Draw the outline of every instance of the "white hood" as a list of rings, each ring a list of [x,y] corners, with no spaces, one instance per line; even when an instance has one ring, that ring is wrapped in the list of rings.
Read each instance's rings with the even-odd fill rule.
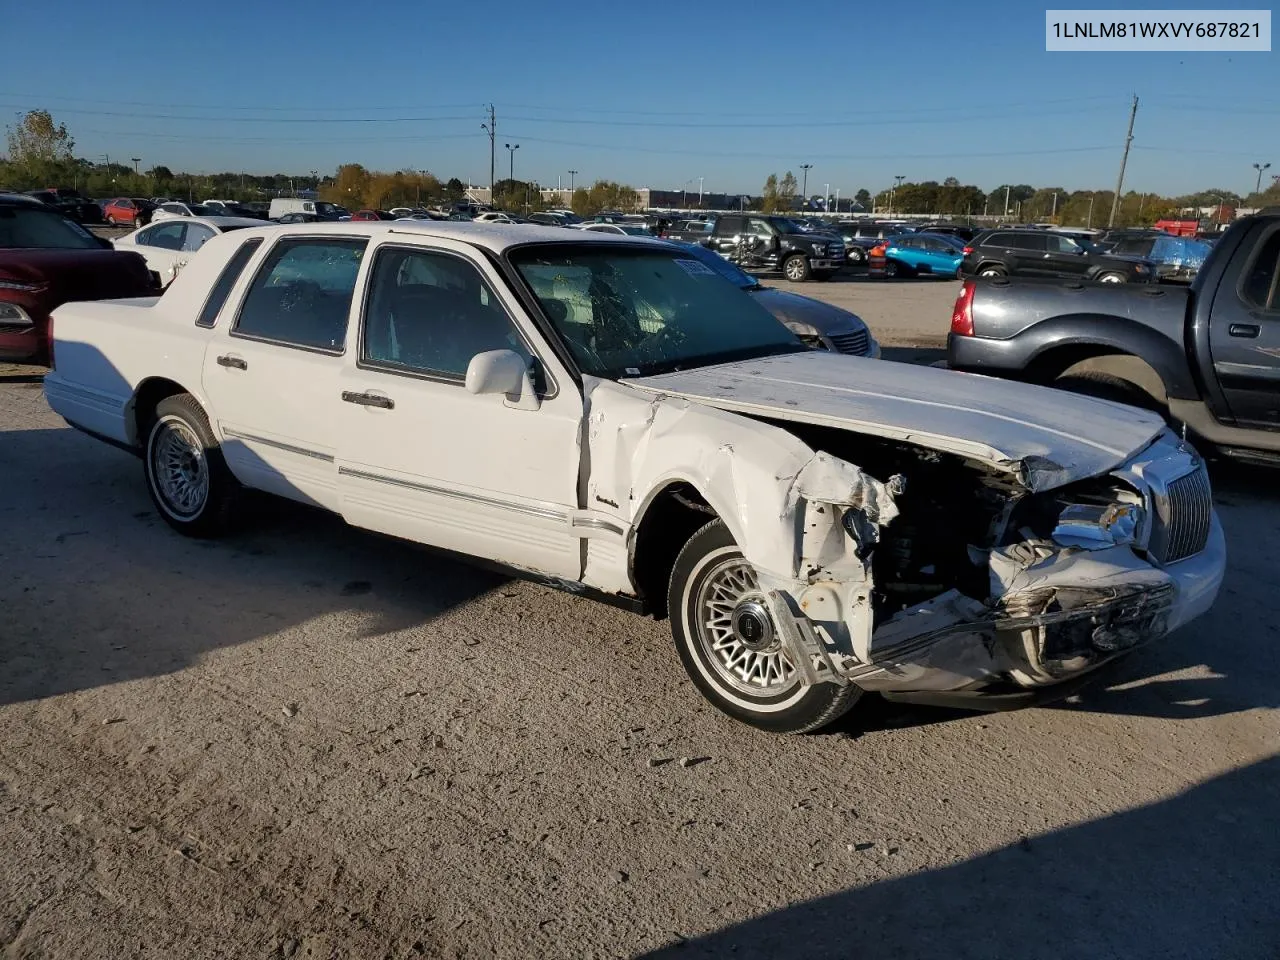
[[[1102,400],[1031,385],[929,367],[858,358],[821,351],[809,351],[622,381],[643,390],[696,400],[721,409],[755,416],[821,425],[898,440],[976,460],[1015,475],[1032,490],[1048,489],[1110,471],[1149,444],[1166,426],[1157,414]]]

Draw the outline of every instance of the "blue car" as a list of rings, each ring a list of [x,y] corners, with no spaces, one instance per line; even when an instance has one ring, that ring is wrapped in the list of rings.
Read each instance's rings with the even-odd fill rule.
[[[952,235],[922,232],[892,236],[886,240],[884,254],[885,261],[884,274],[888,278],[917,275],[925,273],[951,277],[957,276],[964,256],[964,243]]]

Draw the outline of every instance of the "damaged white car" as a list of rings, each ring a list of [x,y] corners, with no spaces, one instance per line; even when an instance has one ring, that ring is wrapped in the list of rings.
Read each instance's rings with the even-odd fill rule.
[[[160,298],[64,305],[54,315],[54,369],[44,381],[48,403],[72,425],[140,455],[154,505],[173,528],[195,536],[217,535],[232,525],[243,488],[267,491],[337,512],[352,524],[478,558],[670,620],[676,648],[692,681],[717,708],[771,731],[811,731],[839,717],[864,691],[933,702],[1012,705],[1066,689],[1077,677],[1208,610],[1222,579],[1226,553],[1203,462],[1155,416],[1099,400],[1014,383],[810,350],[747,295],[694,259],[658,242],[536,228],[426,222],[310,225],[248,229],[212,239]]]

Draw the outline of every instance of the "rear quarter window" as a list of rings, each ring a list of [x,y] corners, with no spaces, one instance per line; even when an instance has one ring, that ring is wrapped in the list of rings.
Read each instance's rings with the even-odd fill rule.
[[[1240,296],[1249,305],[1261,310],[1273,313],[1280,312],[1280,227],[1275,227],[1258,247],[1241,280]]]
[[[247,264],[262,243],[262,238],[251,238],[241,245],[232,256],[218,277],[196,321],[198,326],[209,328],[213,327],[222,308],[231,290]]]

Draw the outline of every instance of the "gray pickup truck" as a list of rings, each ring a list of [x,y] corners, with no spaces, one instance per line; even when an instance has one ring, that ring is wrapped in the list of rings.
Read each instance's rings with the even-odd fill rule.
[[[1280,208],[1271,208],[1236,222],[1217,243],[1190,288],[1164,285],[1098,285],[1009,279],[966,281],[954,307],[948,343],[948,364],[952,368],[1044,384],[1158,410],[1206,444],[1235,457],[1280,462]]]

